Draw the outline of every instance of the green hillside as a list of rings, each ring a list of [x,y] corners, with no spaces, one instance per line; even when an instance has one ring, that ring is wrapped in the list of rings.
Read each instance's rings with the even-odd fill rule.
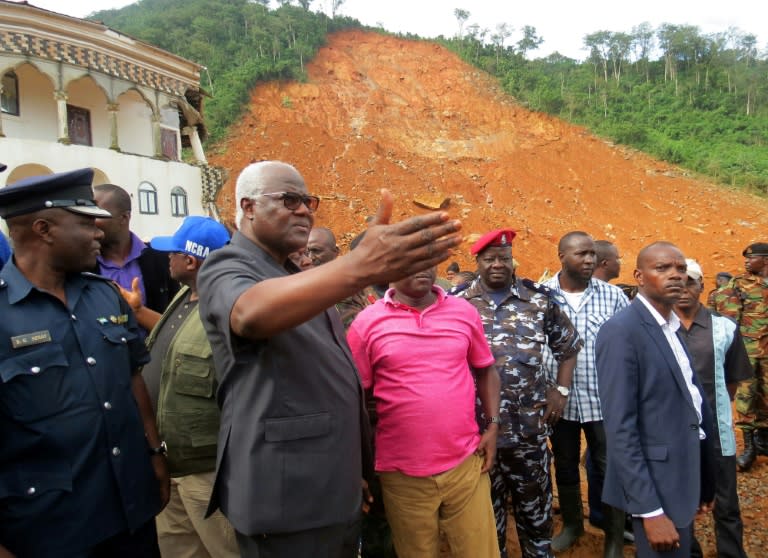
[[[546,112],[591,129],[595,134],[638,149],[721,182],[768,194],[768,63],[765,54],[758,54],[755,36],[733,29],[714,34],[702,34],[697,27],[665,24],[656,29],[642,23],[629,32],[599,30],[584,37],[584,44],[591,56],[581,62],[555,54],[531,60],[527,55],[543,42],[533,27],[523,26],[518,41],[513,41],[511,27],[500,22],[493,33],[470,23],[470,12],[455,10],[460,32],[454,37],[437,39],[469,62],[497,77],[504,90],[532,110]],[[109,26],[206,66],[201,85],[211,94],[204,107],[212,144],[224,138],[227,128],[241,115],[253,86],[261,80],[306,80],[305,65],[323,44],[329,32],[362,25],[354,19],[310,11],[311,0],[300,0],[296,6],[284,0],[278,9],[269,9],[263,1],[235,0],[142,0],[122,9],[97,12],[91,17]]]

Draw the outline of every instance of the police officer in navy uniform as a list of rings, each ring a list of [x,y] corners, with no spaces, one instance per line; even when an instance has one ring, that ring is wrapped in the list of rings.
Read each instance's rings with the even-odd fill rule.
[[[0,268],[1,270],[5,263],[10,259],[11,255],[11,250],[6,238],[2,232],[0,232]],[[4,172],[8,166],[0,162],[0,173]]]
[[[93,170],[81,170],[26,179],[0,190],[0,217],[6,219],[14,246],[14,255],[0,273],[0,500],[0,556],[76,558],[139,558],[159,556],[153,518],[167,501],[169,481],[162,443],[158,436],[149,398],[138,368],[148,361],[148,354],[139,337],[135,318],[110,281],[81,271],[94,267],[103,233],[94,225],[94,218],[110,216],[95,205],[91,188]]]

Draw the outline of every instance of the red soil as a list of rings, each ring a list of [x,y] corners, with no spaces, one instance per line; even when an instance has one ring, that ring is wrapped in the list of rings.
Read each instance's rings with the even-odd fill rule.
[[[365,218],[375,213],[381,188],[389,188],[396,197],[394,221],[423,211],[412,202],[416,198],[437,203],[450,197],[449,212],[462,220],[466,242],[454,257],[465,268],[473,269],[468,243],[478,234],[503,226],[519,231],[513,247],[521,276],[538,278],[544,269],[558,270],[556,241],[569,230],[583,230],[616,243],[625,261],[620,281],[631,282],[634,259],[639,248],[655,240],[670,240],[701,263],[709,287],[716,271],[742,271],[741,250],[752,241],[766,240],[768,200],[750,194],[718,186],[690,176],[678,168],[592,136],[586,130],[546,115],[529,111],[504,94],[490,77],[465,63],[444,48],[428,42],[409,41],[373,33],[353,31],[336,34],[308,66],[308,83],[265,83],[254,89],[250,108],[209,160],[226,169],[231,177],[217,200],[225,220],[234,216],[234,180],[241,168],[254,161],[275,159],[293,163],[305,177],[309,190],[323,198],[315,222],[336,232],[342,250],[366,225]],[[590,532],[577,549],[562,556],[585,557],[600,556],[601,532]],[[765,534],[765,526],[749,523],[748,528]],[[711,538],[703,541],[709,556],[713,550]]]
[[[294,164],[305,177],[309,190],[323,197],[316,221],[336,232],[342,247],[365,226],[365,217],[375,213],[381,187],[391,188],[396,197],[396,220],[423,211],[411,202],[416,197],[451,198],[450,212],[462,220],[467,238],[504,225],[519,231],[513,248],[522,276],[538,277],[544,269],[558,270],[556,243],[561,235],[576,228],[615,242],[625,259],[621,280],[630,281],[635,254],[644,245],[661,238],[678,244],[688,257],[699,259],[707,279],[722,270],[737,272],[743,268],[741,252],[748,243],[765,239],[768,200],[690,177],[678,168],[596,138],[583,129],[521,107],[501,92],[493,80],[440,46],[354,30],[334,35],[308,67],[309,83],[266,83],[253,90],[251,108],[210,160],[230,172],[231,179],[219,196],[219,205],[225,216],[232,219],[234,178],[250,162],[275,158]],[[462,267],[472,267],[467,244],[455,254]]]

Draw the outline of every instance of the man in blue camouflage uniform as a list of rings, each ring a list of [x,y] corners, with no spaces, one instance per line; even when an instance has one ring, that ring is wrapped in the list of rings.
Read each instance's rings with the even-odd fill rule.
[[[515,277],[511,246],[515,233],[507,228],[486,233],[472,246],[471,252],[476,258],[480,277],[458,294],[474,305],[480,313],[502,382],[500,417],[481,417],[485,420],[500,423],[496,464],[491,471],[492,493],[499,545],[502,557],[506,557],[506,537],[507,501],[511,499],[523,558],[548,558],[553,556],[550,546],[552,533],[552,488],[550,476],[550,453],[546,442],[552,426],[561,416],[567,400],[577,356],[582,344],[577,332],[550,290],[529,280]],[[548,385],[542,363],[544,345],[548,346],[558,363],[557,384]]]

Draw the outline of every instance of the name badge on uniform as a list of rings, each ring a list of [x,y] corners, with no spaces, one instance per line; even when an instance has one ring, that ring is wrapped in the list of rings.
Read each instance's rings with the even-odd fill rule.
[[[12,337],[11,338],[12,347],[15,349],[51,342],[52,341],[50,333],[48,330],[40,330],[42,331],[33,332]]]
[[[126,324],[128,321],[128,314],[121,314],[116,316],[111,314],[108,318],[106,317],[101,317],[97,318],[98,324],[105,325],[109,323],[116,324]]]

